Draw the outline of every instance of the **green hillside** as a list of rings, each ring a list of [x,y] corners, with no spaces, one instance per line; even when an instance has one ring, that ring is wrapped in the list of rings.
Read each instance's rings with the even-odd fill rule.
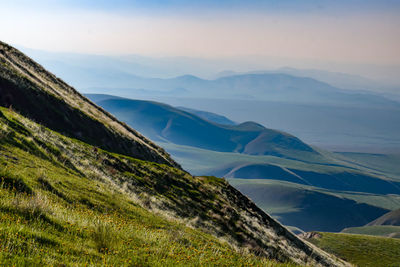
[[[320,232],[312,234],[312,238],[308,238],[307,240],[325,250],[336,255],[341,258],[360,267],[362,266],[381,267],[399,266],[400,260],[400,240],[398,239],[351,234],[345,234],[323,233]]]

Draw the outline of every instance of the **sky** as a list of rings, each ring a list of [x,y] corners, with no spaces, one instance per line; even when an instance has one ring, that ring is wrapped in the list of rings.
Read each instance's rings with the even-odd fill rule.
[[[400,66],[400,1],[388,0],[265,0],[204,0],[200,1],[180,0],[112,0],[38,0],[34,1],[22,0],[0,0],[0,39],[10,44],[50,51],[114,55],[131,54],[162,57],[179,56],[202,58],[251,58],[256,61],[271,57],[297,61],[343,63],[358,65]]]

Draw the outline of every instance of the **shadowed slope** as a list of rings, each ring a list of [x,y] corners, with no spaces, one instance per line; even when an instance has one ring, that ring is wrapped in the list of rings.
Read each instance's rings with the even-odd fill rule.
[[[179,165],[172,160],[167,153],[160,148],[89,101],[75,90],[17,50],[5,44],[0,41],[0,105],[13,108],[22,114],[52,129],[91,144],[116,152],[155,162],[164,163],[178,167]]]
[[[400,209],[398,209],[387,213],[373,221],[367,224],[368,226],[381,225],[385,225],[400,226]]]
[[[244,194],[248,196],[262,209],[272,215],[285,225],[295,226],[305,231],[321,231],[340,232],[344,227],[360,226],[373,219],[385,214],[388,210],[363,203],[357,203],[356,201],[338,196],[333,193],[318,191],[311,187],[303,187],[290,183],[275,181],[269,181],[253,179],[248,180],[240,179],[229,179],[229,182]]]

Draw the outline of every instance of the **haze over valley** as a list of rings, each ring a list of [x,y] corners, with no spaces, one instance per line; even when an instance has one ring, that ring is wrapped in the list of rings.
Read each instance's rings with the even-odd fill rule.
[[[400,3],[390,0],[306,1],[276,0],[220,1],[147,0],[83,1],[14,0],[1,2],[0,15],[0,203],[0,266],[19,266],[316,266],[321,267],[372,266],[377,267],[398,266],[400,258]]]

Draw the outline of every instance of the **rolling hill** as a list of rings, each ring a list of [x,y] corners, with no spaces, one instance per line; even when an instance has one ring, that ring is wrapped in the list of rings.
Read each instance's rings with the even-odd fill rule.
[[[375,206],[371,204],[361,203],[357,201],[341,196],[333,191],[324,191],[314,187],[305,186],[301,186],[291,183],[274,180],[250,179],[228,179],[229,183],[241,192],[249,197],[261,208],[276,218],[285,225],[295,226],[304,231],[318,231],[339,232],[348,227],[364,225],[372,219],[375,219],[388,211],[387,209]]]
[[[247,122],[236,125],[227,125],[217,124],[203,119],[193,114],[181,110],[168,105],[152,101],[134,100],[114,97],[110,96],[107,100],[104,96],[88,95],[88,97],[126,123],[144,134],[155,141],[166,141],[181,145],[185,145],[194,147],[223,152],[235,152],[253,155],[271,155],[288,156],[293,151],[298,151],[313,154],[317,153],[310,147],[297,138],[286,133],[266,128],[259,124],[252,122]]]
[[[0,122],[0,218],[0,239],[7,241],[1,243],[0,260],[7,265],[51,265],[64,264],[83,265],[87,264],[120,265],[198,265],[218,264],[225,265],[266,265],[270,263],[268,259],[305,265],[328,266],[348,266],[348,264],[301,240],[260,209],[251,201],[222,179],[211,177],[194,177],[179,168],[166,152],[89,101],[63,82],[18,51],[4,43],[0,43]],[[236,251],[241,248],[243,254]]]

